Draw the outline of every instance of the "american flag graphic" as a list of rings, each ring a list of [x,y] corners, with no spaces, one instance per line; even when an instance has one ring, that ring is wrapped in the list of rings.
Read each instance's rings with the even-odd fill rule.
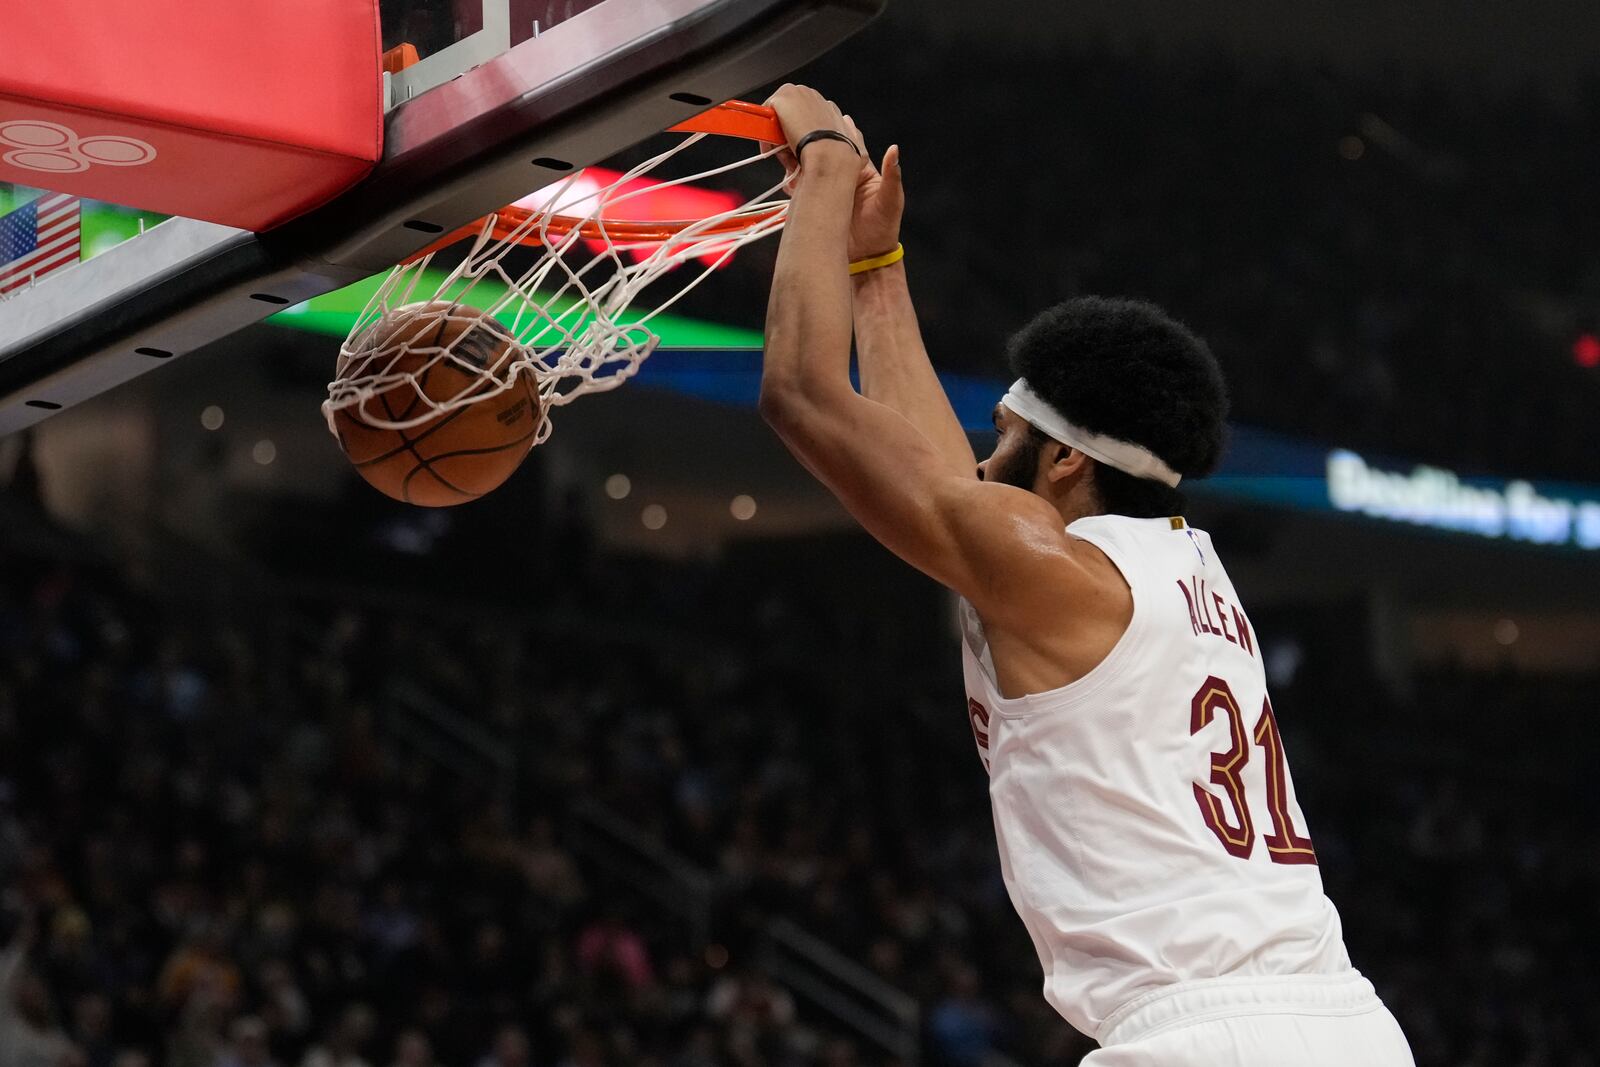
[[[80,200],[76,197],[64,194],[47,193],[0,218],[0,296],[22,287],[51,272],[76,263],[80,256]]]

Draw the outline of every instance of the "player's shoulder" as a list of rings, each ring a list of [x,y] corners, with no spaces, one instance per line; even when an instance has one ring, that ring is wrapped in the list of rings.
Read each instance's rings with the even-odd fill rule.
[[[974,479],[964,482],[965,493],[961,505],[991,536],[1010,537],[1021,550],[1053,552],[1067,550],[1072,540],[1066,533],[1067,524],[1055,506],[1036,493],[1007,484]]]
[[[1112,614],[1120,613],[1128,587],[1116,562],[1110,559],[1096,538],[1079,537],[1052,503],[1035,493],[997,483],[979,483],[972,504],[983,509],[986,533],[1007,543],[1005,548],[987,553],[984,579],[979,595],[970,597],[986,620],[1024,627],[1058,626],[1063,610],[1075,615],[1092,615],[1101,604]]]

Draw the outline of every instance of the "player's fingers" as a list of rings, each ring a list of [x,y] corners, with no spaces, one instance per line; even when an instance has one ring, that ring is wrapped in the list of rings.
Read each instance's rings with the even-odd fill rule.
[[[797,158],[790,148],[783,148],[776,154],[776,158],[784,168],[786,176],[785,187],[791,186],[798,173],[799,167]]]
[[[893,145],[884,154],[882,173],[884,177],[879,196],[883,209],[887,214],[897,217],[904,211],[905,197],[902,178],[899,145]]]
[[[850,114],[846,114],[842,116],[844,130],[866,159],[869,165],[871,164],[871,155],[867,148],[864,136]]]
[[[790,147],[785,146],[778,151],[775,156],[785,170],[785,178],[782,188],[785,193],[793,195],[800,171],[800,166],[798,158]]]

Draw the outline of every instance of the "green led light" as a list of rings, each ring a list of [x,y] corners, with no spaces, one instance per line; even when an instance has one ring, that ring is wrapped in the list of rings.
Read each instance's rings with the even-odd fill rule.
[[[268,320],[272,324],[310,332],[342,337],[348,334],[380,285],[383,276],[378,275],[284,310]],[[650,328],[661,337],[663,346],[671,348],[760,348],[764,341],[760,331],[662,313],[650,320]],[[473,287],[468,302],[477,307],[492,306],[506,293],[506,285],[485,278]],[[423,271],[416,287],[417,293],[434,293],[445,281],[447,273],[431,269]],[[576,301],[572,298],[551,299],[547,309],[557,316]],[[509,327],[513,325],[514,303],[495,316]],[[619,321],[633,321],[646,312],[636,310]]]

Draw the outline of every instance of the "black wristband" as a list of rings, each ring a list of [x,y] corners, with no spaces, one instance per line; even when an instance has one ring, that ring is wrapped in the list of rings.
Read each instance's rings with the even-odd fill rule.
[[[810,144],[819,140],[837,140],[849,145],[859,157],[861,151],[849,136],[840,131],[831,129],[819,129],[811,132],[802,137],[796,144],[794,150],[795,159],[799,159],[804,149]]]

